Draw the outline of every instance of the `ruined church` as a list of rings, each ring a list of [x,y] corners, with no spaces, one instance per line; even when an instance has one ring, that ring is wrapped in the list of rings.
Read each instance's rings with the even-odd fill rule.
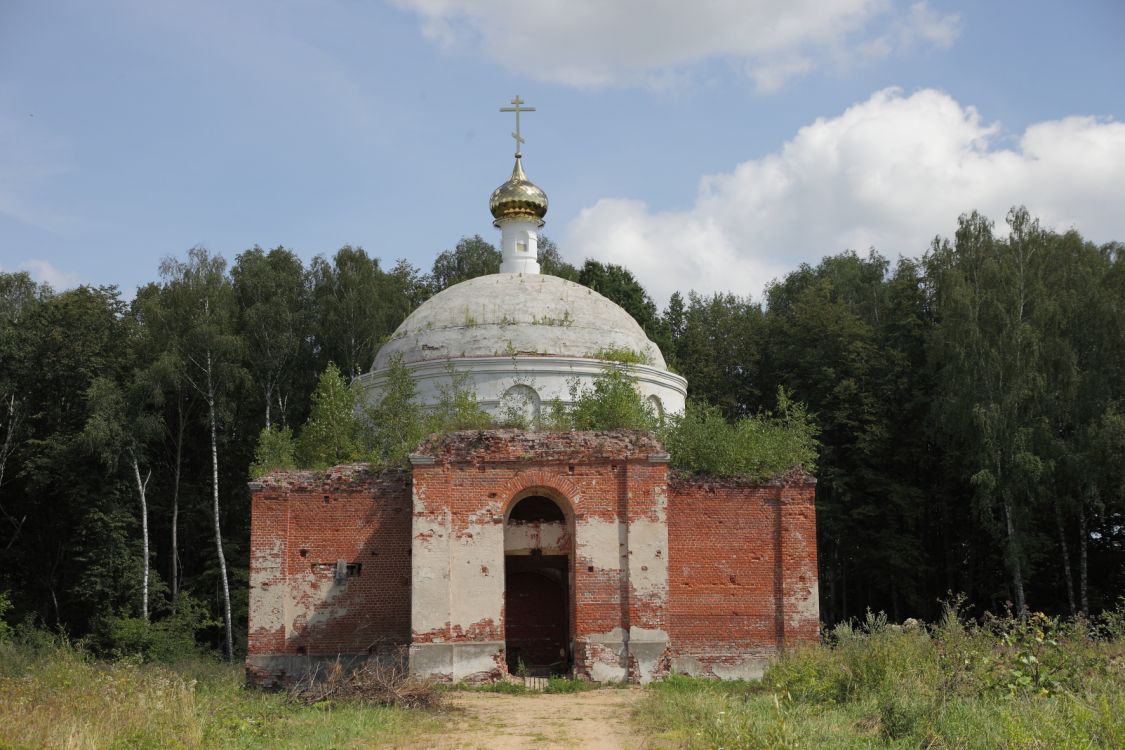
[[[676,673],[726,678],[755,677],[780,649],[818,638],[818,607],[814,480],[799,470],[765,483],[673,475],[666,451],[651,434],[631,431],[553,433],[507,429],[457,433],[427,441],[410,456],[410,468],[374,474],[362,465],[276,473],[253,483],[247,678],[260,685],[285,684],[327,660],[407,657],[412,672],[446,681],[495,679],[518,672],[563,674],[595,680],[646,682]],[[472,386],[482,407],[497,414],[519,410],[531,424],[550,403],[566,402],[603,372],[611,353],[629,352],[638,363],[627,365],[643,397],[658,415],[682,412],[689,383],[667,369],[660,350],[626,311],[600,294],[573,282],[538,272],[537,237],[547,211],[547,195],[527,178],[522,165],[519,113],[530,111],[515,97],[516,149],[513,173],[491,196],[490,210],[501,237],[501,271],[448,287],[408,315],[359,382],[370,400],[379,399],[391,362],[402,363],[414,378],[420,403],[433,404],[454,381]]]

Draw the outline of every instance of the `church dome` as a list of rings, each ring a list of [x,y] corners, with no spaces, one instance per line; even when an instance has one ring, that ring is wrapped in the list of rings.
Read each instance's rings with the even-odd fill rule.
[[[529,180],[522,168],[520,155],[517,154],[515,164],[510,179],[497,188],[492,194],[490,200],[490,210],[496,222],[506,219],[534,219],[541,227],[548,208],[548,202],[544,191]]]
[[[443,290],[411,313],[377,354],[372,371],[385,370],[397,354],[405,365],[462,358],[495,357],[557,357],[598,359],[598,353],[608,350],[627,350],[641,354],[649,366],[663,370],[667,367],[659,348],[650,341],[639,324],[621,307],[588,287],[551,275],[502,273],[474,278]]]
[[[659,349],[624,309],[595,291],[566,279],[538,273],[538,232],[548,208],[546,194],[526,177],[521,164],[519,114],[527,111],[518,95],[504,111],[516,113],[515,139],[517,146],[511,177],[491,194],[490,206],[495,225],[500,231],[501,272],[471,279],[443,290],[412,312],[377,353],[370,371],[358,379],[371,403],[381,398],[396,359],[408,370],[414,384],[416,403],[425,406],[441,404],[454,388],[469,387],[482,409],[505,420],[520,411],[530,426],[537,423],[548,405],[570,405],[604,376],[608,362],[626,360],[630,378],[647,405],[658,415],[681,413],[685,405],[687,381],[669,370]]]

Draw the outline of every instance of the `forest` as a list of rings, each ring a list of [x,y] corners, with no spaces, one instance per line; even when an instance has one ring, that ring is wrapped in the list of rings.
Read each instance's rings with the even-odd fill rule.
[[[882,611],[893,621],[937,618],[943,601],[962,594],[971,612],[1095,613],[1114,606],[1125,591],[1125,244],[1091,244],[1075,229],[1060,233],[1046,229],[1024,208],[1013,208],[1002,228],[977,213],[963,215],[918,260],[846,250],[774,280],[761,300],[738,294],[675,294],[661,311],[629,269],[590,260],[572,267],[548,239],[540,245],[542,269],[607,295],[633,315],[689,384],[689,399],[716,407],[730,420],[773,409],[780,386],[810,412],[818,432],[817,495],[822,620],[828,625]],[[349,246],[305,264],[292,250],[253,247],[229,262],[201,247],[164,259],[154,281],[134,291],[88,286],[57,292],[21,273],[0,273],[0,617],[66,632],[108,650],[149,621],[232,656],[245,647],[250,468],[263,427],[303,425],[319,375],[333,363],[348,380],[369,369],[379,347],[416,305],[452,284],[500,269],[496,248],[475,235],[437,256],[429,272]]]

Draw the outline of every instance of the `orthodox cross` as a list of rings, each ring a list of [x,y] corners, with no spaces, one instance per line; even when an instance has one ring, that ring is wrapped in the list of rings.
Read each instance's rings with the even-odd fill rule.
[[[516,151],[515,155],[518,159],[521,155],[520,145],[524,143],[524,139],[520,136],[520,112],[534,112],[536,108],[520,106],[526,103],[517,94],[511,102],[514,107],[504,107],[500,108],[500,112],[515,112],[515,131],[512,135],[516,142]]]

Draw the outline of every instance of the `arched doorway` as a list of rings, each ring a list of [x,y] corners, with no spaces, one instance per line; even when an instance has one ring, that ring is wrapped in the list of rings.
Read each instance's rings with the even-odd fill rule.
[[[571,628],[571,524],[567,513],[549,496],[532,492],[520,498],[511,506],[505,525],[505,603],[504,616],[506,659],[509,672],[540,676],[568,673],[572,665]]]

